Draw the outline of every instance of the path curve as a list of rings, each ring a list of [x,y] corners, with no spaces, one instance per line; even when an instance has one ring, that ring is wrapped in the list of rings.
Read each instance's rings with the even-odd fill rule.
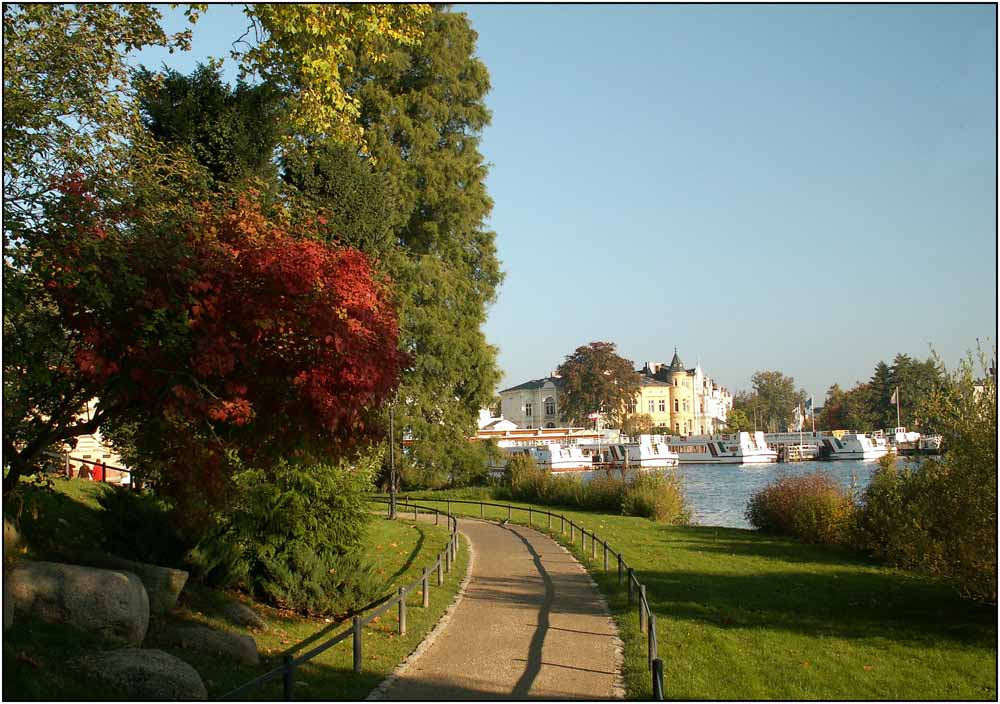
[[[584,700],[622,699],[620,676],[622,646],[606,604],[588,574],[573,556],[549,537],[528,527],[460,518],[459,529],[470,542],[474,560],[464,595],[441,632],[405,664],[379,698],[389,700],[579,699]]]

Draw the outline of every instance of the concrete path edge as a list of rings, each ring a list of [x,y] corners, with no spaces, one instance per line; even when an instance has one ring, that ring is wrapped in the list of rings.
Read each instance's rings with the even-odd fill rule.
[[[423,639],[413,651],[378,685],[365,697],[365,701],[378,701],[382,699],[385,693],[430,646],[444,631],[465,595],[473,574],[476,557],[471,541],[459,531],[465,539],[465,543],[469,556],[466,573],[452,602],[430,632]]]

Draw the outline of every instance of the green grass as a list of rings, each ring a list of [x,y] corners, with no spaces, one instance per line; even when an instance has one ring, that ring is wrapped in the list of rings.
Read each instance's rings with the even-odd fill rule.
[[[948,586],[915,574],[879,566],[843,549],[807,545],[746,530],[705,527],[667,527],[645,519],[561,509],[548,509],[568,516],[622,552],[643,585],[656,616],[659,653],[665,668],[665,688],[669,699],[695,700],[756,699],[950,699],[997,700],[997,609],[960,599]],[[625,679],[629,699],[650,699],[651,683],[646,661],[646,637],[639,631],[637,609],[628,605],[626,588],[619,586],[613,557],[605,574],[601,547],[592,563],[590,541],[582,552],[578,534],[571,550],[588,567],[613,610],[626,646]],[[464,491],[411,493],[413,495],[464,498]],[[480,508],[452,503],[452,511],[478,516]],[[506,518],[506,509],[487,508],[486,518]],[[558,540],[567,545],[569,528],[561,539],[557,520],[552,524]],[[547,519],[535,514],[534,527],[545,530]],[[526,513],[513,511],[512,521],[526,523]]]
[[[296,674],[295,698],[306,700],[357,700],[362,699],[418,645],[453,600],[468,566],[468,551],[462,543],[457,560],[442,587],[436,587],[436,573],[431,572],[430,608],[422,609],[419,588],[408,595],[407,634],[399,637],[395,607],[364,629],[364,668],[360,675],[353,674],[352,643],[350,637],[301,667]],[[67,627],[34,622],[16,622],[3,638],[3,699],[43,700],[60,699],[75,700],[120,699],[124,696],[100,686],[72,662],[83,654],[121,647]],[[252,605],[269,626],[266,631],[253,634],[261,654],[260,666],[247,666],[157,643],[154,623],[143,647],[159,647],[189,662],[204,679],[211,700],[281,664],[281,653],[313,634],[324,630],[333,635],[351,623],[301,617],[296,614],[256,604]],[[384,580],[383,595],[390,596],[421,577],[423,566],[430,566],[449,541],[445,524],[384,519],[382,507],[373,507],[380,515],[372,521],[366,541],[366,555]],[[66,480],[57,484],[57,494],[44,496],[37,519],[32,519],[24,537],[51,536],[60,517],[79,529],[78,539],[85,545],[97,524],[97,484]],[[233,632],[246,633],[218,616],[220,606],[235,594],[225,595],[191,583],[184,588],[178,608],[167,618],[174,623],[194,622]],[[250,696],[259,700],[282,699],[280,679]],[[44,557],[44,552],[29,545],[28,557]]]

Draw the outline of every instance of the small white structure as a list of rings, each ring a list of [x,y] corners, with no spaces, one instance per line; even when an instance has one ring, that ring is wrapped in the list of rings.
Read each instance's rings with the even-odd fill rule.
[[[478,429],[481,431],[485,430],[490,431],[502,431],[513,430],[517,428],[516,424],[502,417],[493,417],[490,411],[486,409],[479,410]]]

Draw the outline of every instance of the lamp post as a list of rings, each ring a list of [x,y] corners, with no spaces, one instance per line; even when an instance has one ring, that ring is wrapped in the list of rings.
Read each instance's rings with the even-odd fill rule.
[[[390,431],[389,438],[390,466],[390,519],[396,519],[396,484],[394,454],[394,413],[395,397],[389,408]]]

